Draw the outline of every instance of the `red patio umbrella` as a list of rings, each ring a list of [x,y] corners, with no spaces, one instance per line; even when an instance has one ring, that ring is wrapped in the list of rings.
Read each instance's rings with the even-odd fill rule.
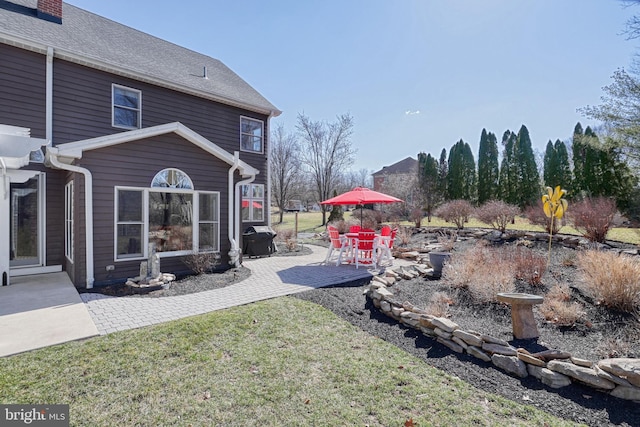
[[[349,191],[321,202],[324,205],[359,205],[381,203],[387,204],[388,203],[403,202],[403,200],[397,198],[383,193],[374,191],[363,187],[357,187]],[[361,224],[362,222],[362,209],[361,211]]]
[[[252,203],[252,207],[255,208],[262,208],[262,204],[258,203],[260,202],[253,201]],[[249,201],[247,200],[243,200],[242,203],[242,207],[245,208],[249,207]]]

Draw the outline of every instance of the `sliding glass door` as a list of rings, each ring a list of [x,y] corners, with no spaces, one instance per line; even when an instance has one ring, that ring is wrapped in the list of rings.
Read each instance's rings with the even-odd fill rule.
[[[10,267],[42,266],[42,234],[43,230],[42,219],[43,202],[41,197],[42,175],[37,174],[23,182],[11,182],[10,187]]]

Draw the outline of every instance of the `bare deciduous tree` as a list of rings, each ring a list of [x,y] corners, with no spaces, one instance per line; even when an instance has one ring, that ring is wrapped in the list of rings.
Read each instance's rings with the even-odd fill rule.
[[[350,138],[353,131],[353,118],[349,113],[337,116],[336,122],[313,121],[303,114],[298,115],[297,129],[300,134],[304,146],[300,153],[301,160],[310,172],[320,201],[330,198],[339,178],[352,162],[355,151],[351,144]],[[326,223],[326,208],[323,204],[322,211],[322,226]]]
[[[298,157],[299,151],[299,146],[295,135],[286,132],[283,125],[281,124],[272,132],[270,150],[270,155],[271,191],[273,201],[279,209],[279,223],[283,222],[283,215],[286,205],[291,198],[301,175],[300,161]]]

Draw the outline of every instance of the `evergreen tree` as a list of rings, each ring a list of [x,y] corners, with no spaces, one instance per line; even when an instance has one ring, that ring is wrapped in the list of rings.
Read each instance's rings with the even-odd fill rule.
[[[463,176],[462,167],[462,147],[464,146],[464,142],[460,140],[450,148],[447,164],[447,176],[446,180],[447,186],[447,199],[451,200],[462,199],[462,174]]]
[[[449,200],[463,199],[471,201],[475,201],[476,182],[475,161],[470,146],[461,139],[449,151],[447,182],[447,196]]]
[[[509,130],[506,130],[502,137],[503,155],[500,168],[499,177],[499,188],[498,192],[500,200],[513,205],[517,204],[518,195],[517,180],[517,172],[515,154],[515,150],[517,135]]]
[[[572,179],[571,172],[566,145],[558,139],[554,144],[549,140],[546,149],[544,159],[544,168],[543,175],[544,185],[554,188],[558,185],[571,192]]]
[[[557,177],[557,184],[553,185],[560,185],[564,189],[572,189],[573,181],[571,168],[567,148],[564,142],[557,139],[554,146],[559,171]]]
[[[528,130],[525,125],[522,125],[518,133],[517,140],[517,147],[516,151],[517,161],[518,179],[517,183],[518,191],[518,201],[517,205],[523,208],[535,203],[540,193],[540,178],[536,163]]]
[[[476,165],[474,156],[470,146],[468,143],[464,143],[462,149],[463,171],[463,193],[463,199],[475,203],[477,200],[477,182]]]
[[[559,162],[556,151],[554,145],[551,140],[549,140],[546,147],[545,152],[543,163],[543,178],[545,186],[554,187],[561,184],[556,184],[558,181],[559,168],[558,167]]]
[[[586,155],[586,148],[583,142],[584,131],[579,121],[574,128],[574,131],[572,139],[573,163],[574,168],[573,173],[574,178],[573,187],[573,192],[569,194],[569,197],[579,197],[581,193],[585,190],[584,175]]]
[[[438,189],[439,193],[443,198],[447,198],[447,179],[448,171],[447,152],[444,147],[441,152],[439,161],[438,180]]]
[[[419,169],[419,182],[423,203],[423,207],[427,214],[428,222],[431,222],[432,211],[441,200],[441,196],[439,190],[439,163],[431,154],[419,153],[418,155]]]
[[[333,205],[327,223],[331,223],[335,221],[341,221],[344,219],[343,210],[342,206],[340,205]],[[333,193],[333,197],[337,197],[337,190],[334,189]]]
[[[487,133],[483,128],[481,136],[479,148],[478,167],[478,180],[477,184],[478,202],[481,205],[490,200],[497,199],[498,195],[499,169],[497,140],[495,134],[491,133]]]

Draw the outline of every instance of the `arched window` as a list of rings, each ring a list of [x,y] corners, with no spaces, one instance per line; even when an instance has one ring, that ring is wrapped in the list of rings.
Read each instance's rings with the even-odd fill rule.
[[[178,169],[170,168],[162,170],[155,175],[150,186],[153,188],[166,188],[185,189],[192,190],[194,189],[192,181],[187,174]]]
[[[115,214],[116,230],[115,243],[116,249],[115,260],[143,259],[148,256],[151,245],[163,256],[179,256],[205,252],[218,252],[220,248],[220,194],[215,191],[195,191],[192,181],[187,174],[177,168],[167,168],[158,172],[151,181],[150,188],[130,187],[116,187],[116,199]]]

